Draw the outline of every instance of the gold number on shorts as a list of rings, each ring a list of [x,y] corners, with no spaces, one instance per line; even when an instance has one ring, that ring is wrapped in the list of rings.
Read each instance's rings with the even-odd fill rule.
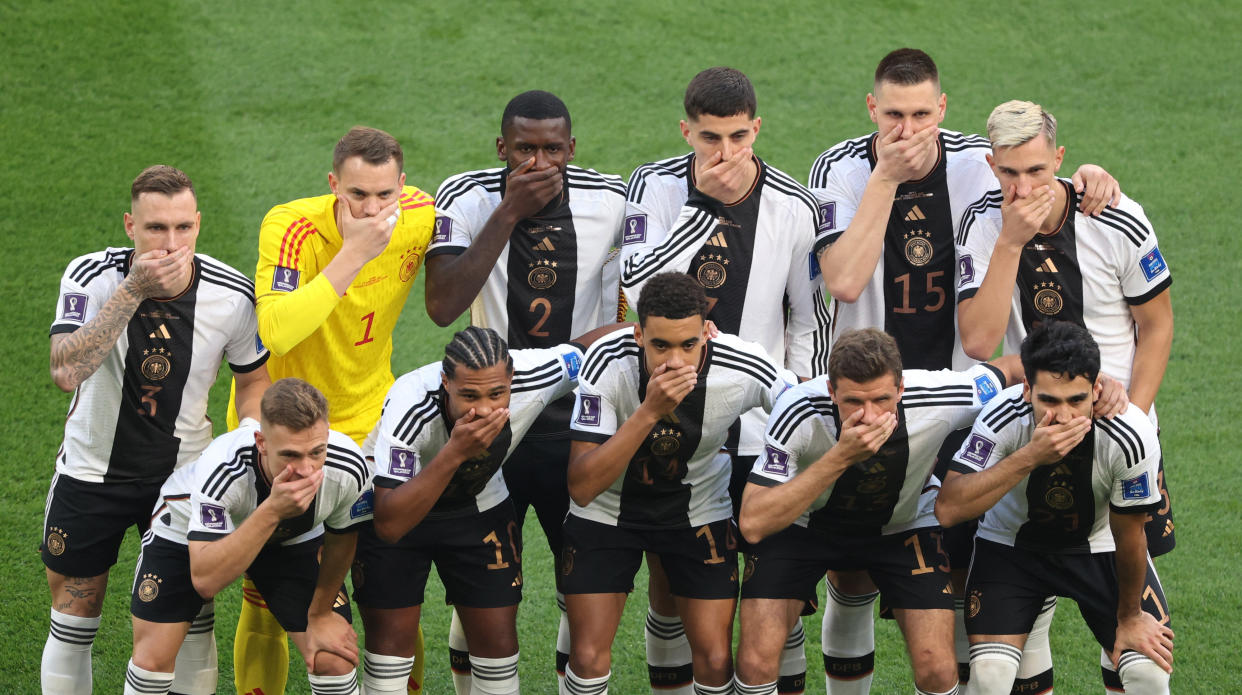
[[[493,531],[483,538],[483,542],[493,544],[496,558],[496,562],[488,564],[485,568],[492,570],[504,569],[509,567],[509,563],[503,560],[502,550],[503,546],[496,532]]]
[[[917,535],[912,535],[904,541],[903,545],[912,546],[915,554],[917,567],[911,570],[912,576],[933,572],[934,568],[927,566],[921,549],[921,545]]]
[[[1169,617],[1153,587],[1149,584],[1146,585],[1142,594],[1142,601],[1150,600],[1159,614],[1159,624],[1169,624]]]
[[[715,541],[709,525],[703,525],[695,534],[696,537],[705,537],[709,545],[709,558],[703,562],[710,565],[724,563],[724,558],[718,554]]]

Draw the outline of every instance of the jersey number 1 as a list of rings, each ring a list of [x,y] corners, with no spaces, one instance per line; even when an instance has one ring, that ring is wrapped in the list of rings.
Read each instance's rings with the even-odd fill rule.
[[[373,341],[373,338],[371,334],[373,322],[375,316],[375,312],[371,312],[359,319],[365,322],[366,326],[364,331],[364,335],[361,340],[354,343],[355,346],[360,346]]]

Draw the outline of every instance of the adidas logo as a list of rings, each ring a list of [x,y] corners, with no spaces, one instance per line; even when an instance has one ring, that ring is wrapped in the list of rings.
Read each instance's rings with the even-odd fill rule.
[[[148,337],[153,339],[155,338],[170,339],[171,337],[169,332],[165,324],[161,324],[157,329],[148,335]]]
[[[1039,266],[1035,268],[1035,272],[1040,272],[1057,273],[1058,269],[1051,258],[1046,258]]]
[[[547,236],[531,248],[538,251],[544,251],[551,252],[555,251],[555,247]]]
[[[921,211],[918,205],[914,205],[904,218],[906,221],[911,222],[926,220],[926,216]]]
[[[707,246],[714,246],[727,248],[728,246],[724,233],[721,231],[712,236],[706,243]]]

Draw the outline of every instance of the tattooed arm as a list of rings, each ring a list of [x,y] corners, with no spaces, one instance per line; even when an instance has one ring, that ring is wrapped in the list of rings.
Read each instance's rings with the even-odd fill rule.
[[[172,296],[180,292],[188,283],[193,255],[186,246],[170,253],[162,249],[148,252],[135,259],[128,275],[94,318],[74,332],[56,334],[51,337],[51,351],[50,368],[53,381],[62,391],[71,392],[94,373],[114,346],[139,304],[146,298],[157,296]]]

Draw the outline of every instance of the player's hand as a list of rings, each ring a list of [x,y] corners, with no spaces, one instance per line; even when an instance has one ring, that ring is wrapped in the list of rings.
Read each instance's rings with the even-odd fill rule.
[[[875,455],[897,427],[897,419],[896,414],[888,412],[877,418],[875,422],[868,424],[861,423],[864,413],[863,409],[859,408],[842,423],[840,436],[833,448],[842,459],[852,464],[862,462]]]
[[[1101,393],[1093,405],[1093,417],[1111,419],[1125,411],[1128,407],[1130,402],[1128,394],[1120,381],[1101,373],[1098,378],[1101,388]]]
[[[551,165],[541,169],[535,169],[536,158],[532,156],[520,164],[509,173],[506,182],[505,194],[501,204],[509,208],[517,219],[525,219],[538,213],[552,200],[563,192],[564,176],[557,166]]]
[[[462,455],[462,461],[469,460],[485,453],[508,420],[509,408],[499,408],[492,410],[487,416],[478,416],[473,408],[455,422],[449,443]]]
[[[377,257],[386,249],[396,225],[400,218],[400,200],[396,199],[373,216],[367,217],[354,217],[348,201],[338,193],[336,209],[337,225],[342,237],[342,253],[353,253],[364,264]]]
[[[1057,463],[1080,443],[1091,429],[1092,419],[1082,416],[1075,416],[1069,423],[1053,424],[1053,412],[1049,409],[1036,427],[1029,443],[1024,447],[1032,457],[1037,465],[1047,465]]]
[[[307,654],[303,655],[308,668],[313,672],[317,655],[322,652],[333,654],[347,661],[356,667],[359,663],[357,641],[357,635],[345,617],[330,611],[325,614],[309,614],[306,632],[308,643]]]
[[[671,370],[666,362],[654,370],[649,380],[642,406],[648,409],[655,415],[661,418],[670,415],[680,403],[696,386],[698,375],[694,366],[688,364]]]
[[[1002,215],[1002,223],[1001,238],[1017,246],[1025,245],[1029,241],[1039,232],[1041,226],[1051,212],[1055,198],[1052,186],[1042,186],[1035,189],[1025,198],[1017,198],[1016,185],[1011,185],[1004,191],[1001,209]]]
[[[933,123],[916,132],[907,139],[902,139],[903,125],[899,123],[878,139],[876,146],[877,163],[874,170],[874,174],[894,184],[898,184],[915,179],[923,175],[925,169],[937,154],[939,127],[937,123]]]
[[[746,193],[754,179],[754,172],[751,166],[753,151],[751,147],[742,147],[735,151],[731,157],[727,159],[718,151],[705,161],[695,158],[695,187],[702,193],[723,203],[732,203],[740,199]]]
[[[174,296],[183,290],[192,271],[193,255],[188,246],[182,246],[171,252],[163,249],[152,250],[134,258],[129,273],[124,282],[130,290],[142,299]]]
[[[1112,665],[1117,668],[1123,650],[1133,650],[1147,656],[1168,673],[1172,672],[1173,654],[1172,656],[1174,633],[1168,626],[1162,624],[1151,615],[1145,612],[1140,612],[1135,615],[1118,621],[1115,644],[1111,654]]]
[[[280,519],[293,518],[303,513],[308,509],[319,489],[324,475],[322,467],[305,478],[296,478],[292,466],[286,466],[272,481],[271,492],[264,504],[269,504]]]
[[[1115,208],[1119,205],[1121,198],[1121,189],[1118,181],[1104,169],[1096,165],[1084,164],[1072,175],[1072,182],[1076,192],[1082,194],[1082,200],[1079,209],[1085,214],[1092,216],[1097,216],[1103,212],[1106,206]]]

